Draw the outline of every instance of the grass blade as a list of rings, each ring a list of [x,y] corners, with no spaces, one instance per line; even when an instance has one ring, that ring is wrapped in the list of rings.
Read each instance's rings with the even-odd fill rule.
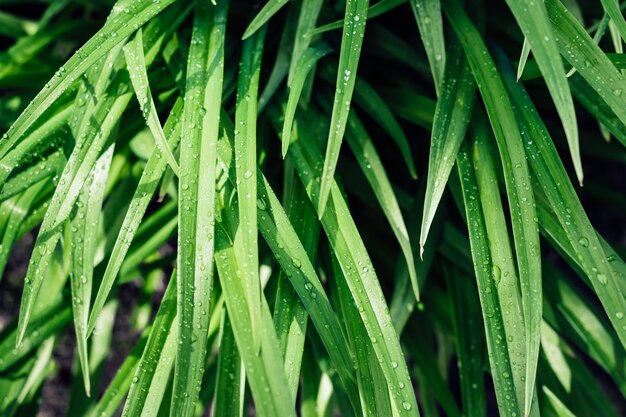
[[[121,416],[153,416],[157,413],[167,385],[176,354],[176,342],[178,334],[176,291],[177,286],[176,279],[176,271],[174,271],[151,327],[143,353],[135,371],[126,402]]]
[[[88,335],[92,332],[101,310],[104,306],[118,274],[122,266],[149,204],[153,197],[159,182],[167,166],[167,162],[161,157],[158,149],[154,149],[147,163],[131,200],[130,207],[126,213],[113,247],[90,314],[88,326]],[[164,127],[169,134],[171,147],[175,148],[180,139],[181,129],[181,120],[183,101],[179,98],[174,105]]]
[[[521,0],[507,0],[507,4],[511,10],[529,45],[537,62],[562,122],[567,139],[572,159],[578,180],[581,185],[583,181],[583,173],[578,136],[578,129],[573,101],[563,65],[561,59],[555,59],[558,55],[557,45],[543,1],[529,2]],[[526,410],[527,412],[531,404],[527,402]]]
[[[179,173],[179,167],[165,137],[163,130],[159,121],[155,106],[150,89],[144,56],[143,40],[142,30],[140,29],[132,40],[125,45],[124,51],[130,78],[140,105],[143,116],[153,135],[156,145],[160,152],[165,158],[171,168],[178,177]]]
[[[424,0],[410,0],[411,7],[417,22],[419,33],[427,55],[436,90],[438,91],[443,81],[446,58],[446,54],[440,1]]]
[[[473,106],[475,90],[475,83],[466,59],[461,48],[453,42],[448,53],[446,70],[439,88],[439,97],[436,107],[431,135],[427,187],[425,197],[420,235],[420,258],[424,248],[432,222],[444,192],[446,184],[467,129]]]
[[[214,415],[228,417],[240,417],[244,415],[243,411],[245,388],[245,374],[242,362],[238,351],[231,324],[225,310],[223,310],[222,318],[220,344],[220,352],[218,360],[217,380],[215,390],[215,404]]]
[[[303,0],[301,6],[296,29],[291,61],[289,65],[288,80],[288,85],[291,86],[300,59],[311,43],[315,38],[309,35],[309,33],[314,27],[321,11],[323,0]]]
[[[368,0],[347,0],[345,14],[347,18],[344,22],[342,41],[340,53],[335,95],[325,158],[317,211],[320,218],[323,216],[332,185],[342,140],[345,130],[355,84],[358,64],[365,28]]]
[[[493,263],[491,259],[489,245],[487,238],[485,221],[478,193],[478,186],[471,160],[468,144],[461,148],[457,158],[457,164],[461,181],[470,241],[472,256],[482,311],[491,370],[499,410],[501,415],[517,415],[520,409],[518,405],[517,396],[513,394],[516,390],[512,376],[512,372],[508,350],[501,341],[507,339],[504,330],[503,319],[492,269]]]
[[[455,32],[459,38],[466,54],[487,111],[500,153],[511,215],[520,285],[526,338],[526,367],[523,395],[517,399],[523,407],[524,415],[529,415],[531,405],[537,403],[532,400],[539,352],[542,303],[541,288],[541,258],[538,227],[535,221],[536,213],[527,160],[522,137],[503,83],[480,35],[467,16],[455,0],[445,0],[444,7]]]
[[[616,279],[611,279],[614,275],[606,253],[580,202],[554,147],[547,130],[522,87],[511,82],[509,77],[505,77],[510,94],[520,115],[520,124],[525,135],[524,145],[529,156],[529,160],[554,212],[566,233],[577,257],[579,257],[584,271],[589,278],[596,294],[600,300],[623,346],[626,346],[626,329],[624,325],[626,302]]]
[[[291,139],[291,134],[294,117],[297,109],[299,100],[307,77],[309,73],[314,67],[319,60],[332,51],[327,44],[322,44],[308,48],[299,59],[292,79],[289,86],[289,94],[285,112],[283,128],[281,137],[282,139],[282,155],[285,159]]]
[[[204,368],[207,345],[208,324],[206,319],[209,315],[213,280],[213,271],[215,206],[217,143],[222,92],[225,30],[228,1],[222,0],[214,7],[205,1],[197,0],[187,66],[181,142],[178,222],[179,226],[177,274],[178,289],[177,293],[179,337],[172,398],[171,415],[193,416]]]
[[[323,215],[318,209],[325,232],[338,259],[369,336],[373,343],[375,351],[389,385],[393,400],[400,415],[415,416],[419,415],[413,390],[403,389],[409,377],[408,371],[397,335],[391,323],[391,319],[379,283],[364,245],[352,220],[346,203],[337,185],[333,181],[331,204]],[[322,159],[311,138],[303,136],[290,147],[290,153],[294,160],[297,170],[311,200],[315,204],[320,198],[320,190],[317,186],[320,170],[315,168],[321,166]],[[302,136],[305,131],[299,131]]]
[[[234,147],[237,187],[239,218],[239,226],[236,233],[234,246],[238,256],[242,261],[241,267],[243,274],[243,285],[245,289],[253,331],[253,338],[258,349],[261,342],[261,285],[259,275],[258,252],[258,238],[256,198],[257,194],[257,108],[258,88],[263,47],[265,35],[265,28],[244,42],[238,82],[234,138]]]
[[[84,381],[86,395],[90,397],[90,375],[87,348],[87,326],[93,279],[94,259],[96,248],[102,203],[104,196],[105,187],[113,154],[114,147],[110,146],[98,160],[77,200],[77,211],[71,222],[71,240],[72,262],[70,272],[70,278],[72,294],[72,309],[74,320],[78,354]]]
[[[414,295],[419,300],[420,291],[410,238],[398,202],[377,151],[365,127],[359,119],[354,111],[350,112],[348,119],[348,128],[346,136],[348,143],[369,183],[372,188],[400,246],[405,259]]]
[[[290,1],[288,0],[268,0],[261,10],[260,10],[246,29],[242,37],[242,40],[245,40],[254,34],[266,23],[285,5]]]

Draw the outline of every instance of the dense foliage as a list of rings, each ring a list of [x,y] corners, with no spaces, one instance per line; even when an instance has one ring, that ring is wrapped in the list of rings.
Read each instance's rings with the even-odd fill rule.
[[[268,0],[259,4],[242,0],[107,0],[0,0],[0,133],[0,215],[0,416],[60,415],[77,416],[296,416],[617,416],[626,414],[626,244],[626,150],[626,23],[617,0],[509,0],[502,2],[447,0]]]

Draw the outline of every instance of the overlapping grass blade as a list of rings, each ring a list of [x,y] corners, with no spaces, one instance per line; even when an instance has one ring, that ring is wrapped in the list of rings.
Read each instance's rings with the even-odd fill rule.
[[[397,200],[381,160],[375,147],[364,126],[353,110],[348,118],[348,128],[346,136],[348,143],[354,154],[362,170],[374,192],[383,211],[389,222],[403,253],[415,297],[419,300],[420,291],[410,238]]]
[[[486,412],[485,391],[483,374],[484,362],[484,332],[480,324],[480,305],[476,285],[469,277],[464,276],[454,269],[448,267],[444,272],[446,276],[446,282],[452,293],[453,322],[456,342],[457,356],[459,364],[463,415],[470,417],[484,416]]]
[[[513,230],[523,310],[526,342],[524,396],[518,399],[523,408],[524,415],[528,415],[531,407],[539,352],[542,303],[541,270],[541,258],[538,227],[535,221],[536,213],[527,160],[522,137],[503,83],[494,63],[480,35],[456,0],[445,0],[443,4],[447,15],[464,49],[485,105],[500,153],[510,210]]]
[[[238,417],[243,416],[243,412],[245,388],[245,374],[242,362],[239,354],[231,325],[225,310],[224,309],[222,316],[220,344],[220,352],[218,360],[217,380],[215,390],[215,407],[214,411],[215,415],[227,417]]]
[[[335,257],[333,257],[332,261],[336,284],[349,339],[356,356],[357,378],[363,415],[374,415],[379,416],[392,414],[388,388],[367,333],[362,323],[357,309],[351,296],[341,269]]]
[[[388,382],[392,398],[400,415],[419,415],[413,390],[404,389],[409,379],[408,371],[397,335],[391,323],[391,319],[380,286],[369,257],[338,186],[333,181],[331,204],[323,214],[318,210],[318,214],[333,250],[336,255],[369,336],[384,374]],[[315,205],[321,196],[317,179],[321,173],[319,167],[323,158],[303,129],[299,131],[300,137],[290,148],[290,153],[294,160],[297,170],[311,200]]]
[[[238,81],[234,137],[234,148],[236,175],[237,179],[236,185],[238,198],[239,226],[234,238],[234,248],[241,263],[240,267],[243,273],[242,278],[242,285],[246,292],[247,301],[253,332],[253,339],[259,349],[261,341],[261,285],[259,275],[258,250],[258,235],[256,199],[257,192],[257,101],[261,62],[266,30],[263,29],[244,42]]]
[[[626,90],[626,81],[620,72],[615,67],[607,56],[591,38],[578,22],[565,8],[558,0],[546,0],[545,4],[554,30],[561,54],[591,86],[613,111],[622,123],[626,124],[626,109],[622,95]]]
[[[152,18],[175,1],[173,0],[163,0],[156,2],[149,0],[121,0],[116,3],[106,24],[67,61],[28,106],[13,124],[0,144],[0,155],[4,156],[21,138],[26,131],[61,94],[91,66],[107,54],[138,27]]]
[[[219,1],[216,7],[204,1],[197,0],[187,66],[182,127],[180,160],[181,172],[179,185],[177,287],[179,338],[176,359],[171,411],[172,415],[189,416],[193,414],[204,369],[207,342],[208,324],[206,319],[209,315],[213,280],[214,235],[217,145],[222,92],[225,30],[228,0]]]
[[[560,160],[545,126],[535,110],[531,100],[520,86],[511,82],[510,77],[505,77],[510,95],[520,115],[520,124],[525,138],[523,142],[533,169],[553,210],[566,233],[577,257],[581,257],[581,264],[605,310],[622,344],[626,347],[626,329],[624,325],[624,318],[626,311],[626,301],[612,270],[607,255],[580,202]]]
[[[430,228],[445,188],[457,154],[465,135],[473,108],[474,96],[476,87],[466,58],[458,43],[453,42],[448,53],[446,70],[439,88],[439,98],[436,105],[431,136],[427,185],[423,210],[422,223],[420,233],[420,257],[427,239]]]
[[[121,86],[125,86],[127,81],[123,73],[118,73],[114,82],[110,84],[109,79],[114,73],[121,49],[120,45],[112,50],[108,58],[102,62],[101,66],[94,69],[86,83],[93,84],[93,95],[89,94],[89,105],[84,104],[85,112],[73,132],[76,136],[78,142],[69,158],[41,226],[26,276],[20,309],[20,323],[18,327],[18,345],[24,333],[34,304],[51,257],[61,234],[61,228],[68,217],[89,174],[95,164],[101,150],[117,126],[120,117],[131,97]],[[78,95],[76,105],[83,98]]]
[[[155,148],[146,164],[141,177],[132,198],[129,209],[126,213],[113,247],[91,311],[88,327],[88,335],[92,332],[98,317],[114,284],[115,279],[121,268],[148,206],[155,192],[167,166],[167,162],[160,156],[160,152]],[[183,101],[179,98],[175,103],[165,124],[164,129],[170,135],[170,147],[175,148],[180,140],[181,128],[181,120]]]
[[[507,0],[507,4],[511,10],[529,45],[538,64],[563,125],[575,170],[580,184],[583,182],[583,172],[579,145],[577,121],[573,102],[563,63],[560,59],[555,59],[558,55],[557,43],[543,1],[529,2],[518,0]],[[526,408],[528,412],[530,403],[526,403]]]
[[[295,114],[306,79],[309,73],[314,67],[318,61],[332,51],[327,44],[322,44],[308,48],[297,61],[297,66],[289,86],[289,94],[285,112],[283,128],[281,137],[282,143],[282,155],[285,159],[291,138],[292,127]]]
[[[516,388],[513,379],[509,353],[506,346],[502,341],[507,337],[504,331],[503,319],[494,278],[493,263],[491,259],[489,244],[487,237],[485,220],[480,202],[480,197],[471,157],[469,144],[465,144],[458,153],[457,164],[461,181],[473,261],[485,329],[486,338],[493,381],[499,410],[501,415],[517,415],[521,409],[515,394]]]
[[[102,204],[106,183],[113,154],[114,146],[111,145],[97,161],[77,200],[77,210],[71,222],[71,259],[70,278],[72,294],[72,311],[74,320],[78,355],[83,376],[86,395],[90,397],[90,376],[87,347],[87,326],[93,279],[94,262]]]
[[[308,315],[305,307],[286,273],[281,269],[278,280],[274,310],[274,321],[285,363],[285,371],[293,399],[297,398],[297,392],[299,384],[305,339],[308,322]],[[285,186],[284,199],[285,211],[289,218],[289,222],[293,227],[301,241],[309,259],[315,259],[320,235],[320,226],[312,206],[292,166],[285,173]]]
[[[323,4],[323,0],[303,0],[301,6],[295,33],[294,38],[294,43],[288,75],[288,85],[291,86],[300,59],[314,39],[314,37],[309,35],[309,31],[314,28]]]
[[[248,380],[255,402],[257,412],[263,415],[276,415],[295,416],[279,353],[273,322],[264,300],[261,335],[261,353],[259,354],[252,335],[252,322],[249,315],[245,290],[241,285],[242,277],[235,276],[242,274],[230,237],[224,227],[228,228],[227,224],[220,224],[216,229],[216,263],[221,285],[224,292],[227,309],[231,318],[235,340],[245,367]],[[232,207],[224,207],[225,210],[232,210]]]
[[[176,175],[179,175],[179,167],[165,137],[163,130],[159,121],[155,106],[150,89],[144,56],[143,37],[141,28],[136,34],[133,39],[124,46],[124,53],[126,60],[130,78],[144,118],[152,133],[157,147],[168,163],[170,167]]]
[[[424,0],[409,0],[419,29],[421,40],[424,46],[428,59],[436,90],[440,89],[443,79],[446,60],[446,53],[441,8],[440,1]]]
[[[157,414],[167,385],[176,354],[176,344],[178,333],[176,292],[177,290],[176,271],[174,271],[159,307],[157,314],[151,327],[143,353],[135,371],[126,402],[121,416],[153,416]]]
[[[488,141],[489,137],[484,123],[476,125],[472,151],[473,162],[487,235],[492,263],[492,277],[496,285],[502,318],[513,379],[516,390],[517,399],[520,406],[525,395],[524,381],[526,374],[526,330],[524,326],[525,319],[522,308],[522,301],[520,297],[520,287],[512,253],[504,211],[500,197],[500,193],[495,164]]]
[[[307,254],[307,250],[314,244],[307,240],[305,249],[282,206],[262,173],[257,172],[258,194],[256,203],[259,229],[310,316],[335,366],[351,402],[358,406],[358,396],[352,371],[353,367],[351,355],[337,317],[326,295],[322,284]],[[231,150],[225,140],[220,150],[220,163],[227,169]],[[232,139],[234,127],[228,123],[227,117],[223,114],[222,121],[228,140]],[[230,185],[224,187],[223,195],[231,195],[235,183],[234,171],[229,174]],[[315,226],[307,228],[308,232],[313,232]],[[235,218],[228,221],[236,224]],[[229,216],[234,216],[233,212],[228,212]]]
[[[344,24],[336,84],[336,89],[324,162],[323,174],[321,178],[321,185],[317,211],[320,218],[323,216],[333,182],[334,175],[345,130],[356,79],[357,70],[365,28],[368,0],[347,0]]]

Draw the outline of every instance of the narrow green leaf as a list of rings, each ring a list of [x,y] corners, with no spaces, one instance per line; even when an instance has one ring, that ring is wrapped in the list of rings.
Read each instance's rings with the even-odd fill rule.
[[[220,349],[218,359],[217,379],[214,398],[215,402],[214,415],[228,417],[240,417],[244,415],[243,412],[245,388],[245,374],[242,362],[228,316],[224,310],[222,317],[220,344]]]
[[[176,277],[176,271],[174,271],[166,290],[153,323],[144,349],[134,374],[123,411],[121,416],[153,416],[157,413],[167,385],[176,354],[176,342],[178,334],[176,291],[177,286]]]
[[[161,126],[150,89],[144,57],[143,37],[141,28],[136,34],[133,39],[124,46],[124,51],[130,78],[144,118],[155,140],[156,145],[160,152],[165,158],[171,168],[178,177],[179,173],[179,168],[171,149],[168,144]]]
[[[562,61],[558,58],[558,48],[545,6],[544,1],[537,1],[529,2],[521,0],[506,0],[529,45],[538,64],[563,125],[577,177],[580,184],[583,184],[583,172],[579,146],[577,121],[574,106]],[[527,413],[531,404],[528,399],[525,407]],[[526,386],[528,391],[531,386]]]
[[[433,220],[444,191],[457,154],[465,135],[472,111],[476,86],[466,59],[462,50],[457,43],[452,43],[448,52],[446,70],[439,88],[439,98],[436,105],[431,135],[427,183],[420,234],[420,258],[422,255],[424,246]]]
[[[530,45],[527,39],[525,38],[523,43],[517,70],[517,80],[519,81],[522,76],[529,57],[531,51],[530,46]]]
[[[504,331],[503,318],[493,273],[489,244],[487,239],[486,226],[478,192],[478,187],[472,163],[468,145],[462,147],[458,154],[457,162],[462,188],[472,256],[482,311],[492,376],[499,410],[501,415],[517,415],[520,411],[515,393],[516,389],[513,379],[509,355],[506,345],[502,341],[507,339]]]
[[[566,233],[577,257],[579,257],[584,271],[589,278],[596,294],[600,300],[623,346],[626,346],[626,329],[624,325],[626,310],[626,301],[620,288],[619,280],[615,279],[609,260],[609,255],[605,251],[578,198],[546,129],[531,101],[521,86],[511,81],[509,76],[504,78],[520,118],[520,126],[524,134],[524,145],[529,156],[529,161],[550,203],[551,207]]]
[[[266,30],[263,29],[244,42],[239,73],[236,106],[234,140],[234,147],[236,174],[237,180],[236,184],[238,199],[239,226],[235,237],[234,246],[238,258],[242,260],[241,267],[244,281],[242,285],[245,289],[253,331],[253,338],[258,349],[260,348],[261,336],[261,285],[259,276],[257,214],[256,202],[257,190],[257,107],[258,89],[263,47]]]
[[[179,337],[176,359],[171,411],[172,416],[192,416],[198,396],[204,368],[207,345],[208,324],[213,280],[214,235],[217,145],[223,80],[224,46],[226,19],[229,1],[223,0],[214,6],[202,0],[197,0],[187,67],[182,127],[180,162],[181,169],[179,186],[177,283],[178,289],[177,294]]]
[[[288,81],[288,85],[291,86],[299,61],[315,37],[309,36],[309,32],[314,28],[324,2],[323,0],[303,0],[301,6],[295,33],[293,49],[291,59],[289,66]]]
[[[260,10],[246,29],[242,37],[242,40],[245,40],[254,34],[267,22],[285,5],[290,1],[288,0],[268,0],[261,10]]]
[[[445,0],[443,4],[447,15],[464,49],[485,105],[500,153],[511,216],[521,293],[526,341],[526,369],[523,396],[517,398],[526,417],[533,403],[533,396],[539,350],[542,305],[541,266],[541,258],[538,227],[535,221],[536,213],[527,160],[522,137],[516,119],[501,78],[491,57],[480,35],[456,0]]]
[[[420,292],[416,269],[409,235],[399,205],[384,167],[376,149],[364,126],[353,110],[348,116],[348,128],[346,136],[349,145],[352,150],[378,201],[389,222],[403,253],[415,297],[419,301]]]
[[[87,347],[87,326],[93,279],[94,260],[98,235],[102,203],[104,196],[105,187],[113,154],[114,146],[110,146],[97,161],[77,200],[77,210],[71,222],[71,259],[70,278],[72,294],[72,311],[74,319],[77,348],[80,363],[83,376],[86,395],[90,397],[90,376]]]
[[[293,121],[298,104],[307,76],[311,70],[319,60],[331,52],[330,47],[324,43],[317,46],[313,46],[307,49],[298,60],[294,75],[289,86],[289,96],[285,111],[284,123],[281,137],[282,139],[282,155],[285,159],[291,138]]]
[[[129,209],[126,213],[113,247],[90,314],[88,326],[88,335],[92,332],[99,315],[113,286],[116,277],[120,270],[149,204],[153,197],[159,182],[167,166],[167,162],[161,157],[158,149],[154,149],[147,162],[132,198]],[[179,98],[175,103],[165,124],[164,128],[170,136],[170,147],[175,148],[180,140],[181,130],[181,119],[183,104],[183,100]]]
[[[443,29],[443,25],[440,2],[429,0],[409,0],[416,20],[421,40],[424,46],[428,59],[436,90],[439,91],[443,79],[446,60],[446,53]]]
[[[323,174],[321,178],[321,185],[317,211],[320,218],[323,216],[330,192],[345,130],[356,79],[357,70],[365,28],[368,0],[346,0],[345,19],[344,24],[336,85],[336,89],[324,163]]]

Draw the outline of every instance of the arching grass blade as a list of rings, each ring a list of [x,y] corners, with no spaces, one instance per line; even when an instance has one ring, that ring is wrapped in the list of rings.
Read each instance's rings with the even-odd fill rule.
[[[345,130],[356,79],[357,70],[365,28],[368,0],[347,0],[345,14],[347,18],[344,22],[342,41],[340,53],[335,95],[328,138],[319,198],[318,205],[318,216],[323,216],[333,181],[334,175]]]

